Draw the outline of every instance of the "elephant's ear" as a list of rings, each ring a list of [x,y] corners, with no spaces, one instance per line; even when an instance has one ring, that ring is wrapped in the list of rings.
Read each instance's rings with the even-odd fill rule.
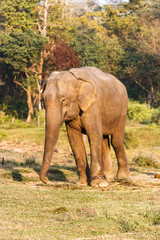
[[[72,68],[74,69],[70,69],[69,72],[76,77],[79,81],[78,98],[78,102],[79,106],[84,113],[95,101],[96,95],[96,88],[94,83],[92,80],[92,78],[95,78],[86,70],[88,69],[82,68],[78,69]]]

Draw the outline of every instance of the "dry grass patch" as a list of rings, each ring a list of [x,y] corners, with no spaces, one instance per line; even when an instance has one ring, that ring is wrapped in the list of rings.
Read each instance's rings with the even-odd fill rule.
[[[0,156],[4,157],[4,165],[0,157],[0,239],[8,240],[12,239],[25,240],[40,240],[47,239],[51,240],[94,239],[114,239],[118,240],[127,239],[151,239],[155,240],[159,239],[160,233],[160,207],[159,203],[160,195],[160,180],[154,178],[154,174],[160,170],[152,166],[145,167],[143,166],[133,165],[132,159],[138,151],[153,153],[153,151],[159,160],[160,157],[158,144],[160,140],[159,137],[160,129],[133,123],[129,123],[128,128],[130,132],[134,131],[134,133],[129,135],[137,138],[138,145],[136,149],[132,146],[126,151],[131,169],[131,176],[130,180],[114,181],[106,188],[102,189],[97,189],[89,187],[82,187],[74,184],[78,177],[77,172],[73,158],[70,154],[70,148],[65,131],[60,132],[60,136],[57,145],[58,151],[54,153],[53,161],[48,173],[49,185],[42,184],[39,180],[39,172],[43,154],[44,130],[44,128],[7,129],[6,143],[1,142]],[[112,150],[115,172],[117,168],[114,152]]]

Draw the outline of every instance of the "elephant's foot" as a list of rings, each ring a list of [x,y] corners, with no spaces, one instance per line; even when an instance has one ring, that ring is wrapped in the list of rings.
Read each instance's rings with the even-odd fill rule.
[[[106,173],[104,172],[105,177],[109,183],[110,182],[113,181],[114,178],[113,173]]]
[[[124,168],[119,168],[117,173],[117,177],[118,179],[122,179],[129,178],[130,174],[130,171],[128,166]]]
[[[86,179],[84,178],[79,178],[76,183],[78,185],[83,186],[87,186],[88,184]]]
[[[98,187],[103,188],[108,186],[109,184],[104,176],[96,176],[91,178],[90,186],[94,187]]]
[[[114,179],[113,175],[107,175],[106,178],[108,182],[110,182],[114,180]]]
[[[47,184],[48,180],[46,177],[44,177],[40,176],[40,180],[45,184]]]

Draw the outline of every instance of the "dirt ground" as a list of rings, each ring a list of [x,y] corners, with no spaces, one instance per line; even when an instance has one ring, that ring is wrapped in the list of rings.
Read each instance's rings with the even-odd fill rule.
[[[11,158],[17,162],[22,162],[22,163],[26,160],[24,159],[30,158],[34,156],[36,160],[39,164],[41,164],[43,156],[43,154],[44,146],[40,145],[39,145],[35,143],[16,141],[14,142],[4,141],[0,143],[0,156],[1,160],[3,158],[6,160],[10,160]],[[66,158],[70,156],[72,156],[71,150],[64,147],[59,147],[55,148],[53,157],[52,159],[52,163],[54,163],[56,162],[60,164],[62,163],[66,163],[67,162]],[[69,163],[74,162],[72,158],[68,161]]]
[[[6,162],[11,161],[18,163],[25,163],[26,159],[33,158],[35,159],[39,166],[40,167],[42,161],[43,155],[43,148],[45,148],[41,145],[38,145],[34,143],[24,142],[18,141],[12,142],[6,141],[2,141],[0,144],[0,162],[1,162],[4,167]],[[129,180],[133,183],[143,186],[151,185],[160,187],[160,179],[156,178],[155,179],[155,174],[160,174],[160,170],[154,169],[147,169],[149,168],[143,169],[144,170],[138,168],[138,169],[132,166],[130,166],[131,171],[131,175]],[[60,166],[70,166],[74,167],[75,166],[75,162],[72,153],[70,149],[64,146],[59,146],[55,148],[54,153],[52,160],[52,164],[56,164]],[[63,181],[60,182],[63,183]]]

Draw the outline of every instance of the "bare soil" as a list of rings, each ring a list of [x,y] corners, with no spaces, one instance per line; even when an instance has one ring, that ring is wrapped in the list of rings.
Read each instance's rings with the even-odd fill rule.
[[[2,164],[2,168],[7,167],[7,163],[10,162],[14,162],[18,164],[24,164],[26,160],[27,159],[32,158],[34,157],[38,166],[40,167],[42,161],[43,155],[43,151],[44,147],[35,143],[25,142],[19,141],[11,142],[7,141],[4,141],[0,142],[0,161]],[[134,167],[130,165],[131,173],[130,179],[129,180],[131,184],[135,184],[141,186],[148,186],[152,185],[155,187],[160,186],[160,179],[156,178],[155,179],[155,174],[160,174],[160,169],[153,169],[147,168],[143,169]],[[53,165],[57,164],[59,166],[71,167],[75,167],[75,163],[71,150],[65,146],[57,146],[54,151],[54,154],[52,159],[52,163]],[[32,176],[33,177],[35,173],[37,178],[37,173],[33,172],[31,173],[24,173],[24,175]],[[63,183],[63,179],[60,180],[61,184],[66,183],[66,178],[64,182]],[[52,184],[56,183],[59,181],[52,181]],[[53,175],[54,175],[54,171],[53,173],[49,173]],[[37,184],[39,182],[38,178],[37,180]],[[126,183],[126,185],[129,184],[129,183]],[[35,182],[34,180],[34,184],[35,186]],[[115,184],[119,184],[118,182]],[[58,174],[58,172],[55,173]]]
[[[2,160],[2,156],[5,160],[9,160],[11,159],[16,161],[17,162],[24,162],[25,160],[26,159],[34,156],[39,164],[41,164],[43,156],[43,153],[44,147],[35,143],[26,142],[18,141],[12,142],[6,141],[4,141],[0,143],[0,157]],[[69,162],[65,159],[68,157],[73,155],[72,154],[70,150],[65,147],[60,146],[56,148],[55,147],[54,154],[52,159],[52,163],[58,162],[59,164]],[[73,162],[73,159],[70,159],[70,161]]]

